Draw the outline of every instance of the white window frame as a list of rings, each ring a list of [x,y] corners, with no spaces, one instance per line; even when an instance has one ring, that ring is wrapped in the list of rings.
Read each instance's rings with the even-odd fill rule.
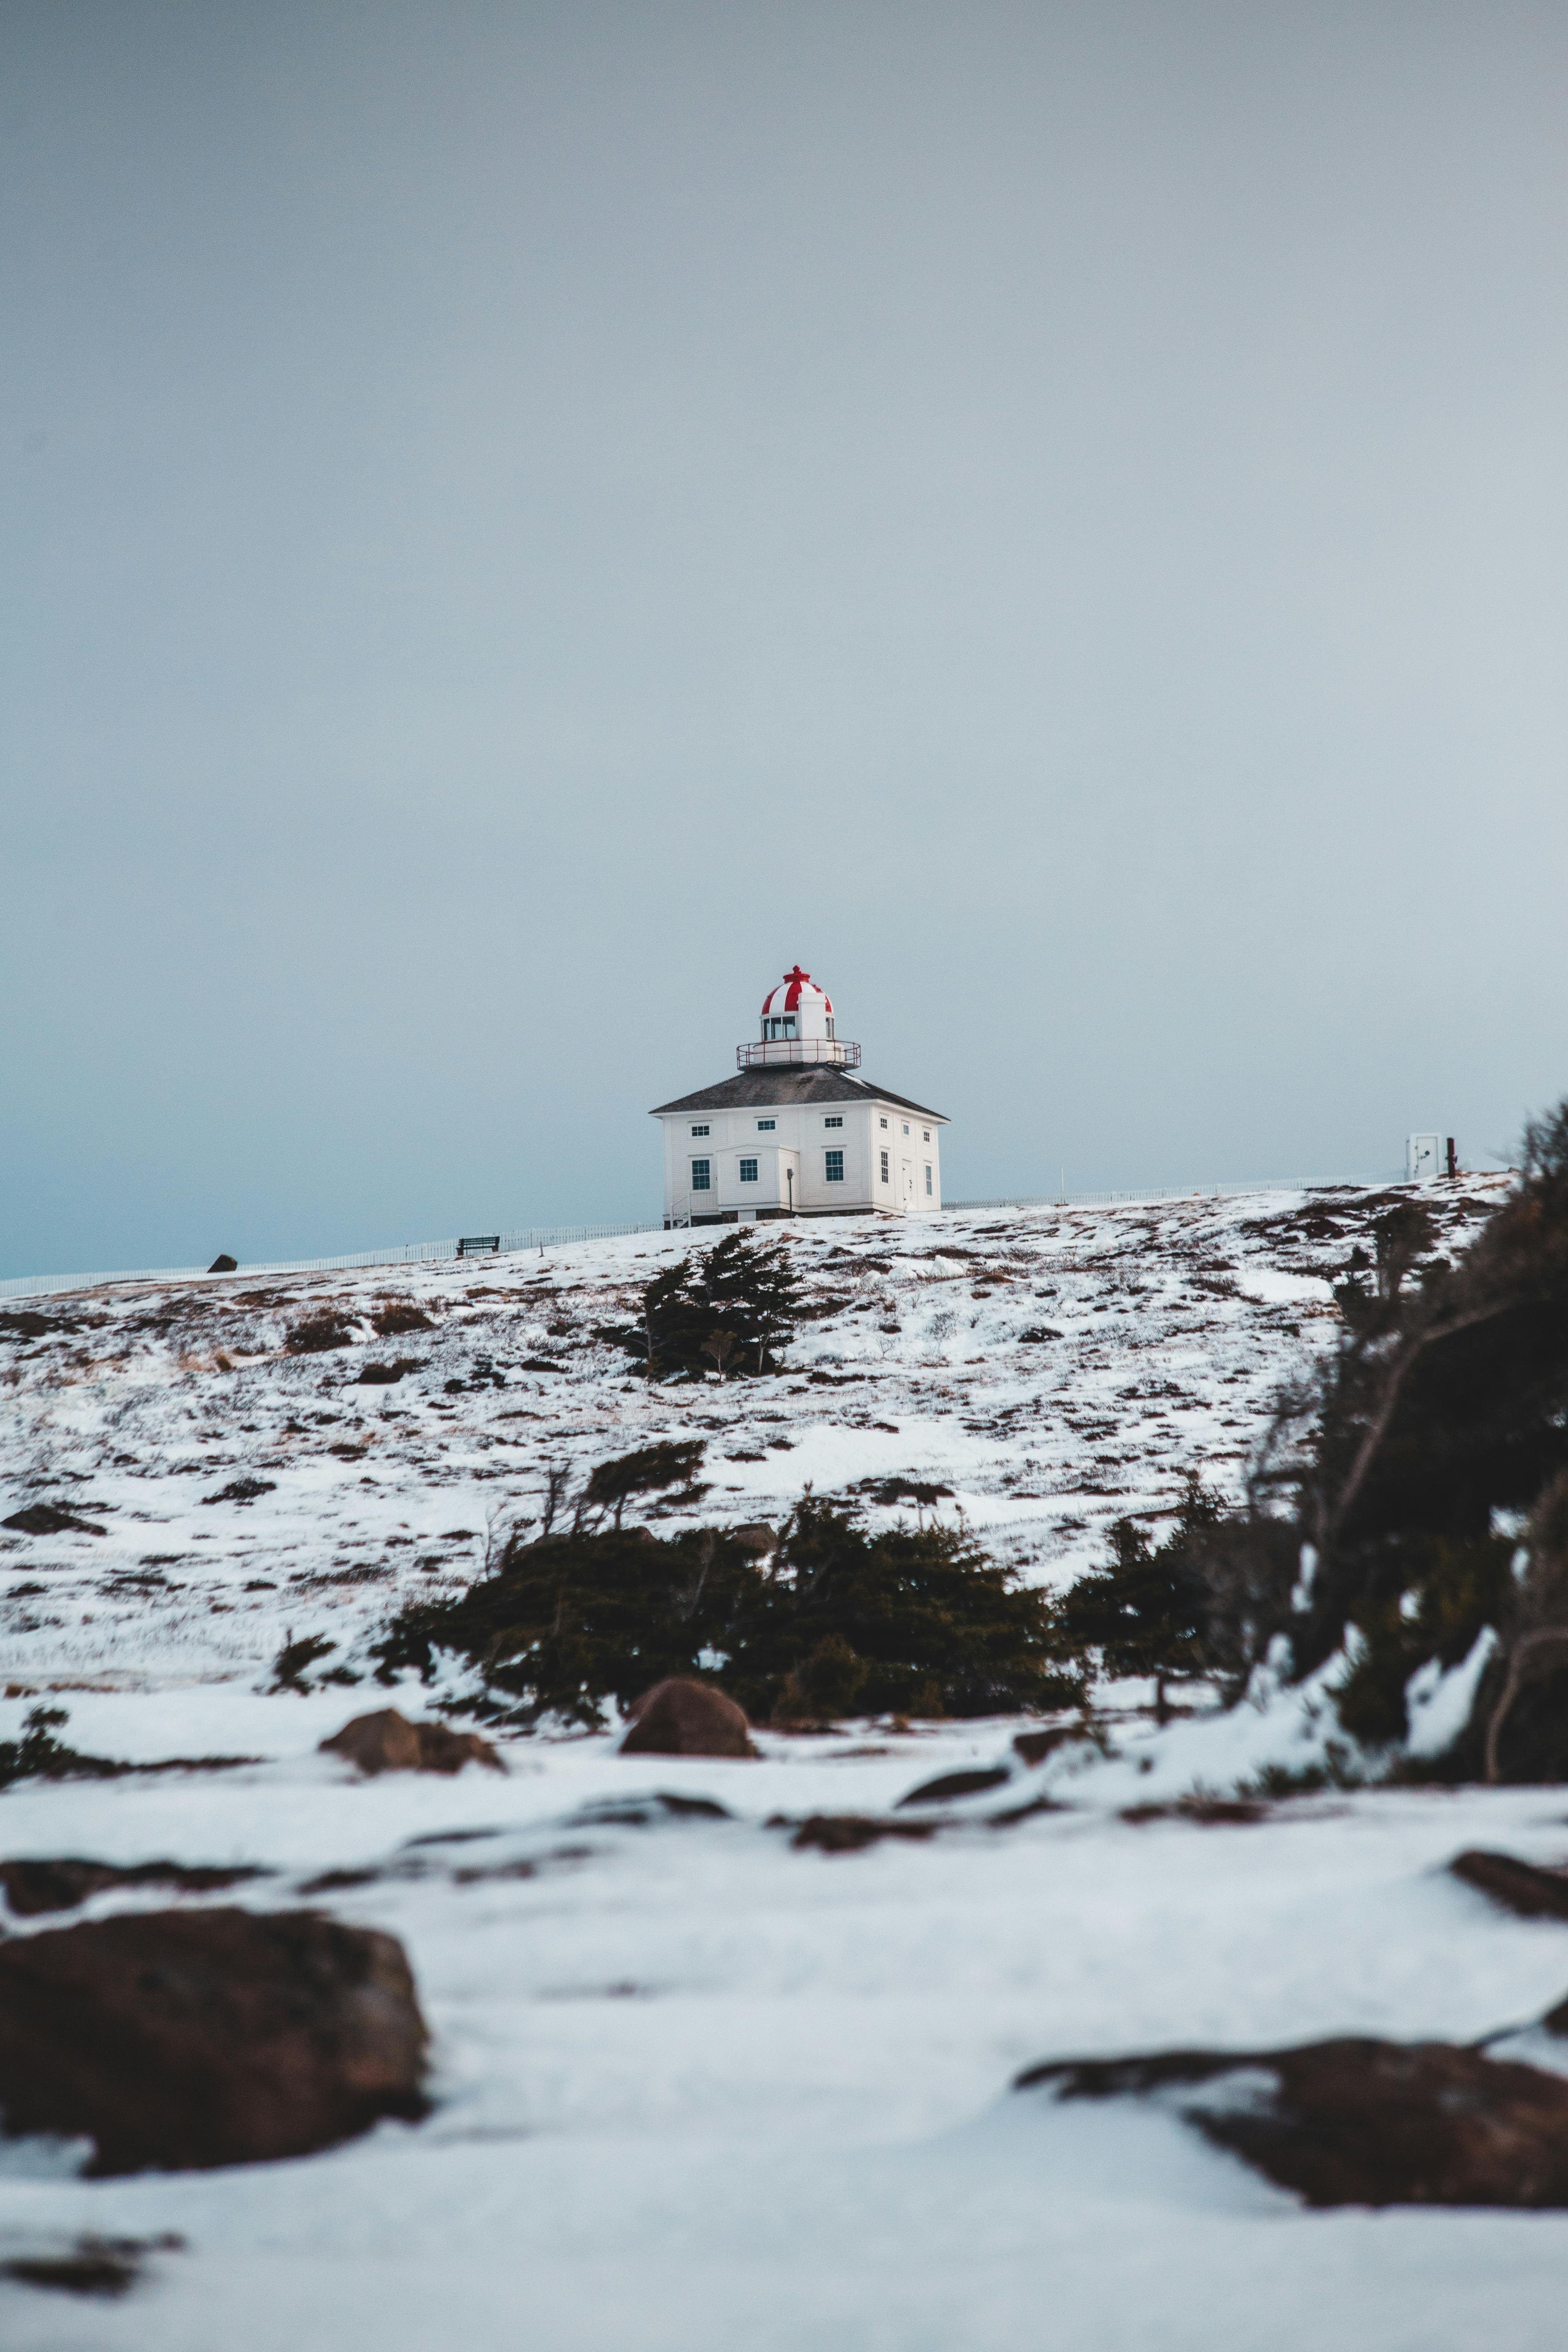
[[[758,1131],[774,1131],[776,1128],[776,1118],[757,1118],[756,1125]]]
[[[824,1122],[825,1128],[841,1129],[844,1125],[843,1116],[829,1116],[825,1118]]]
[[[842,1148],[825,1150],[825,1182],[841,1182],[845,1181],[844,1152]]]
[[[759,1160],[754,1157],[742,1157],[739,1161],[739,1181],[745,1183],[756,1183],[759,1180]]]
[[[924,1184],[925,1195],[929,1198],[933,1196],[932,1165],[929,1162],[924,1164]]]
[[[712,1190],[712,1161],[710,1157],[693,1158],[690,1163],[691,1174],[690,1188],[692,1192]]]
[[[890,1153],[889,1150],[882,1150],[879,1154],[880,1161],[880,1182],[884,1185],[890,1184]]]
[[[707,1124],[695,1124],[690,1127],[690,1134],[692,1138],[707,1138],[710,1133],[710,1127]]]

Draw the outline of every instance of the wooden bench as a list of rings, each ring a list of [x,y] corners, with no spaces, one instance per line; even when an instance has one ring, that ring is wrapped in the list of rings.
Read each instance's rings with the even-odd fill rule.
[[[476,1255],[500,1253],[500,1234],[489,1235],[460,1237],[458,1244],[458,1256],[461,1258]]]

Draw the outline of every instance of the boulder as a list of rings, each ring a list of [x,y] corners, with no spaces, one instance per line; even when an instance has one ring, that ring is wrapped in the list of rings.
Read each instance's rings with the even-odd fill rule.
[[[1400,2043],[1365,2037],[1345,2037],[1281,2050],[1249,2053],[1177,2051],[1117,2060],[1055,2063],[1018,2077],[1016,2088],[1050,2086],[1061,2099],[1161,2095],[1211,2141],[1240,2156],[1313,2207],[1417,2205],[1568,2208],[1568,2078],[1532,2065],[1490,2057],[1479,2048],[1439,2042]]]
[[[0,2107],[7,2132],[90,2137],[96,2149],[88,2169],[99,2177],[153,2168],[181,2169],[302,2156],[354,2137],[386,2115],[416,2119],[428,2110],[421,2084],[427,2037],[405,1957],[396,1938],[301,1912],[255,1915],[235,1907],[135,1914],[14,1937],[0,1944]]]
[[[760,1559],[770,1556],[777,1549],[778,1533],[773,1524],[760,1521],[742,1523],[728,1530],[729,1540],[740,1550],[752,1558]]]
[[[620,1753],[741,1758],[754,1756],[748,1719],[742,1707],[713,1685],[672,1676],[658,1683],[633,1703],[629,1712],[633,1721],[621,1745]]]
[[[210,1274],[225,1274],[237,1271],[237,1261],[233,1255],[226,1253],[220,1253],[207,1270]]]
[[[437,1722],[409,1722],[397,1709],[388,1708],[354,1717],[335,1734],[320,1743],[321,1751],[340,1756],[368,1776],[392,1770],[415,1770],[455,1774],[471,1760],[499,1772],[507,1768],[492,1745],[475,1733],[458,1733]]]

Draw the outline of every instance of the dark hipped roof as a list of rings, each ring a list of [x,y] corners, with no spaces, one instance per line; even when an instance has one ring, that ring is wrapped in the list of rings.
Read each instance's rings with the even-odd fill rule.
[[[923,1118],[948,1124],[947,1116],[848,1075],[845,1070],[829,1066],[784,1066],[752,1069],[658,1108],[649,1116],[740,1108],[858,1101],[883,1103],[913,1111]]]

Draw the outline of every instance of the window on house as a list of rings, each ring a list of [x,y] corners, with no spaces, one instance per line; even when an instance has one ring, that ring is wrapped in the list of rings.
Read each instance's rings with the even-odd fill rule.
[[[773,1131],[776,1127],[776,1121],[772,1118],[759,1118],[756,1123],[759,1131]]]
[[[842,1116],[825,1117],[824,1124],[826,1129],[841,1129],[844,1123]]]
[[[742,1157],[739,1163],[739,1181],[743,1183],[755,1183],[758,1180],[758,1159]]]
[[[691,1165],[691,1188],[693,1192],[711,1189],[711,1163],[708,1158],[693,1159]]]
[[[885,1130],[888,1128],[889,1122],[886,1117],[882,1117],[879,1120],[879,1128]]]
[[[922,1140],[929,1143],[931,1139],[930,1129],[922,1129]]]
[[[889,1152],[886,1150],[882,1150],[879,1154],[880,1165],[880,1181],[885,1185],[890,1181],[889,1169]]]
[[[709,1136],[710,1129],[709,1125],[704,1124],[691,1126],[690,1133],[693,1138],[701,1138]]]
[[[906,1137],[910,1133],[909,1123],[902,1123],[902,1132]]]
[[[825,1181],[836,1182],[844,1181],[844,1151],[840,1149],[829,1149],[825,1151]]]
[[[932,1169],[931,1163],[926,1163],[924,1169],[924,1190],[927,1197],[931,1197],[933,1193]]]

